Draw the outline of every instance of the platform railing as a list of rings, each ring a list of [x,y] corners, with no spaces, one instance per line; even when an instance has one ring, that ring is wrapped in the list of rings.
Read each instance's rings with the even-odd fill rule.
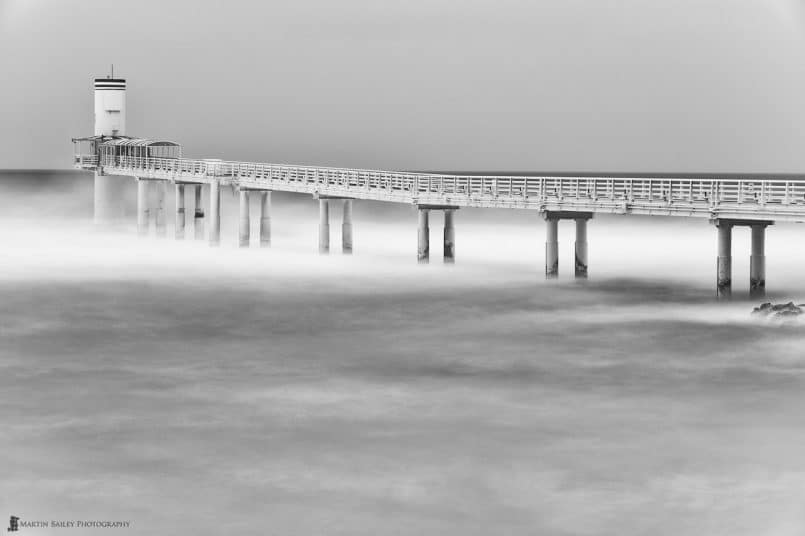
[[[282,185],[313,187],[322,191],[361,192],[383,192],[393,197],[442,197],[447,202],[460,199],[489,200],[500,199],[559,203],[566,201],[596,203],[641,203],[647,206],[678,206],[714,207],[726,204],[740,205],[746,209],[768,205],[805,205],[805,182],[773,180],[744,180],[709,178],[651,178],[479,176],[300,166],[195,159],[104,156],[99,163],[96,156],[76,155],[75,166],[89,168],[99,165],[112,174],[156,177],[175,180],[214,179],[265,185],[267,189],[281,189]]]
[[[74,166],[84,168],[93,168],[97,166],[98,162],[98,156],[94,154],[75,154],[74,157]]]

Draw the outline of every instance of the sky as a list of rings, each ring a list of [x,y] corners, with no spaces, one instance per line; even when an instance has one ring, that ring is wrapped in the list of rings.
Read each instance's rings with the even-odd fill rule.
[[[547,171],[805,172],[805,11],[801,0],[529,0],[311,0],[277,1],[143,0],[133,3],[76,0],[0,0],[0,168],[65,168],[71,164],[71,137],[93,134],[92,78],[106,75],[114,62],[115,74],[128,79],[128,134],[181,141],[187,156],[268,162],[396,169]]]

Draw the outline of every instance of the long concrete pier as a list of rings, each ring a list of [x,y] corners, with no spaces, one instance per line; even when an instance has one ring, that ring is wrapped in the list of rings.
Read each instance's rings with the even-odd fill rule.
[[[729,298],[732,291],[732,229],[737,226],[750,226],[752,239],[749,282],[752,296],[763,295],[766,285],[765,230],[775,222],[805,222],[805,176],[765,174],[646,174],[547,173],[508,175],[452,174],[325,167],[183,158],[181,145],[171,141],[125,136],[125,79],[96,79],[96,135],[74,139],[74,167],[95,173],[95,221],[104,222],[117,218],[121,196],[117,195],[111,178],[130,177],[137,180],[137,225],[139,234],[148,234],[152,218],[157,236],[166,236],[166,191],[169,184],[175,185],[175,238],[181,240],[187,235],[186,187],[193,192],[193,236],[198,241],[206,236],[211,246],[219,246],[221,233],[221,186],[231,186],[239,192],[239,246],[251,247],[250,196],[259,196],[259,246],[271,246],[271,193],[275,191],[308,194],[319,203],[318,248],[323,255],[330,252],[330,210],[333,206],[342,210],[341,249],[344,254],[353,253],[353,204],[363,199],[408,204],[417,209],[417,258],[420,263],[429,263],[431,215],[443,213],[443,260],[448,264],[456,261],[456,211],[465,207],[537,210],[546,222],[545,277],[551,280],[559,275],[560,222],[571,219],[575,225],[574,274],[578,279],[589,277],[588,224],[595,214],[666,216],[698,218],[711,222],[716,230],[716,295]],[[203,189],[208,191],[207,207],[203,205]]]

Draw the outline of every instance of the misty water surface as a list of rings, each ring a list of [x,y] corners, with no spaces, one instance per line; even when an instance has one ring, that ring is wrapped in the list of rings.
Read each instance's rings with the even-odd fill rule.
[[[589,226],[591,278],[586,284],[572,281],[572,224],[560,225],[562,279],[548,283],[542,280],[544,224],[535,212],[461,210],[457,215],[457,265],[440,264],[441,217],[432,217],[432,264],[416,265],[416,213],[409,207],[362,202],[355,204],[355,256],[338,255],[340,208],[331,209],[333,255],[316,256],[317,204],[308,197],[274,194],[273,249],[236,249],[236,199],[225,192],[224,245],[217,250],[195,241],[136,239],[132,227],[101,232],[91,226],[91,178],[75,173],[4,174],[0,183],[0,420],[4,429],[0,499],[3,512],[27,519],[125,519],[134,524],[125,534],[296,534],[797,535],[805,532],[805,337],[799,325],[767,325],[748,316],[748,230],[735,230],[735,300],[727,305],[714,302],[715,230],[704,220],[597,217]],[[774,299],[805,301],[803,227],[777,224],[767,232],[768,286]]]

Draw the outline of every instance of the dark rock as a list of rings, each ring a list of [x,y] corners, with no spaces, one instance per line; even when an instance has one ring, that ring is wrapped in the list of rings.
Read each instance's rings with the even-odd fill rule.
[[[802,314],[804,305],[797,305],[792,302],[781,304],[774,304],[767,302],[753,309],[752,314],[761,316],[777,318],[787,318],[796,317]]]
[[[755,307],[752,312],[754,314],[767,314],[772,311],[771,310],[773,306],[773,304],[769,302],[768,302],[761,304],[759,307]]]

